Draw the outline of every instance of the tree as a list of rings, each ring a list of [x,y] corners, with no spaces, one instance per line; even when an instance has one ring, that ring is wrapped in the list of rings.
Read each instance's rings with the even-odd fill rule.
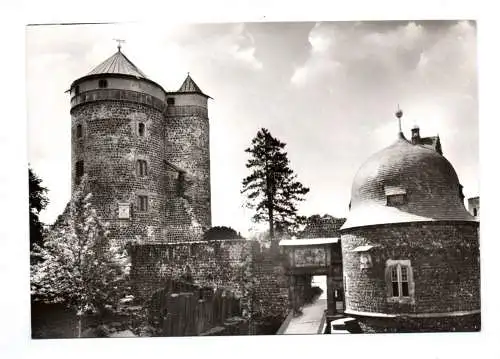
[[[346,219],[344,218],[339,218],[326,214],[322,216],[318,214],[310,216],[304,221],[305,226],[302,230],[298,232],[297,237],[300,238],[319,238],[338,237],[340,228],[344,223]]]
[[[39,213],[44,209],[45,209],[49,202],[47,196],[48,189],[41,185],[42,181],[33,171],[29,166],[29,192],[30,238],[30,249],[32,249],[34,244],[42,245],[43,241],[43,225],[39,219]]]
[[[66,214],[46,237],[43,248],[35,243],[32,256],[37,256],[40,260],[31,266],[31,292],[34,300],[46,303],[65,303],[76,312],[78,323],[78,337],[82,332],[81,324],[82,316],[88,313],[97,313],[101,314],[118,310],[119,299],[124,297],[127,291],[126,281],[130,265],[126,251],[114,240],[108,238],[107,224],[98,217],[91,203],[91,194],[86,192],[86,175],[75,192],[66,210]]]
[[[223,226],[218,226],[210,228],[208,231],[205,232],[204,236],[204,240],[213,240],[234,239],[242,239],[243,237],[233,229],[229,227]]]
[[[242,181],[243,188],[241,193],[246,194],[248,207],[256,210],[253,218],[254,222],[267,222],[269,226],[269,235],[272,241],[276,230],[280,232],[294,231],[302,218],[297,215],[296,203],[304,200],[303,196],[309,192],[309,188],[304,187],[301,183],[297,181],[297,177],[290,168],[287,154],[284,150],[286,145],[273,137],[267,129],[262,128],[252,140],[252,145],[244,151],[252,155],[245,166],[253,172]]]

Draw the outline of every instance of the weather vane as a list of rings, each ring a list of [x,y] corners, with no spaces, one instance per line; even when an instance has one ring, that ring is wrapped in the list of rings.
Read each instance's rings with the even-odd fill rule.
[[[400,108],[398,103],[397,108],[397,112],[395,114],[398,119],[399,131],[399,133],[402,133],[401,120],[402,115],[403,117],[403,112]]]
[[[124,41],[126,40],[120,39],[114,39],[114,41],[115,41],[119,44],[117,45],[118,51],[121,51],[121,46],[122,48],[121,44],[126,42]]]

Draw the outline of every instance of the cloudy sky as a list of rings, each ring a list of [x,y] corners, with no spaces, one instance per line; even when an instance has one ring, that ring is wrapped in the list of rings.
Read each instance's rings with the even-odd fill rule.
[[[50,224],[63,209],[70,196],[70,131],[69,96],[65,92],[72,81],[84,75],[116,51],[115,38],[126,39],[123,51],[147,76],[169,90],[178,90],[188,71],[203,91],[214,98],[209,104],[211,152],[212,208],[213,225],[227,225],[246,234],[251,227],[251,213],[242,207],[241,181],[248,174],[245,164],[248,157],[244,151],[259,128],[264,127],[286,144],[291,166],[302,183],[312,189],[300,207],[300,213],[307,215],[327,213],[336,216],[346,216],[352,179],[360,165],[373,153],[392,143],[396,139],[397,125],[394,114],[398,104],[404,111],[403,128],[408,138],[412,125],[419,124],[422,136],[440,135],[444,154],[453,164],[463,185],[466,198],[479,194],[476,40],[475,23],[466,21],[271,23],[173,25],[116,24],[106,25],[27,26],[27,85],[29,161],[49,189],[50,204],[40,217]]]

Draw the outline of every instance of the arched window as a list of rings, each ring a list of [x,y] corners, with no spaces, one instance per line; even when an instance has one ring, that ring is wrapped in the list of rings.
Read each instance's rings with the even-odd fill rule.
[[[412,269],[409,260],[388,260],[386,270],[386,279],[388,287],[388,297],[391,299],[407,299],[413,297],[414,288],[413,282]]]
[[[76,132],[77,138],[81,138],[83,134],[82,129],[82,125],[80,124],[78,124],[76,128]]]
[[[136,172],[138,176],[143,177],[143,176],[147,176],[148,174],[147,162],[144,160],[137,160]]]
[[[99,79],[98,86],[100,88],[106,88],[108,87],[108,83],[106,79],[101,79],[100,81]]]
[[[143,123],[139,123],[138,128],[138,132],[139,136],[143,137],[145,134],[145,124]]]

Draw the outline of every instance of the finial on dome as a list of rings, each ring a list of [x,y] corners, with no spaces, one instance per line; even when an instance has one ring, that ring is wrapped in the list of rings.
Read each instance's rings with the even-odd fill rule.
[[[403,115],[403,111],[400,108],[398,103],[397,110],[397,112],[395,114],[398,119],[399,130],[399,134],[402,135],[401,119]]]

